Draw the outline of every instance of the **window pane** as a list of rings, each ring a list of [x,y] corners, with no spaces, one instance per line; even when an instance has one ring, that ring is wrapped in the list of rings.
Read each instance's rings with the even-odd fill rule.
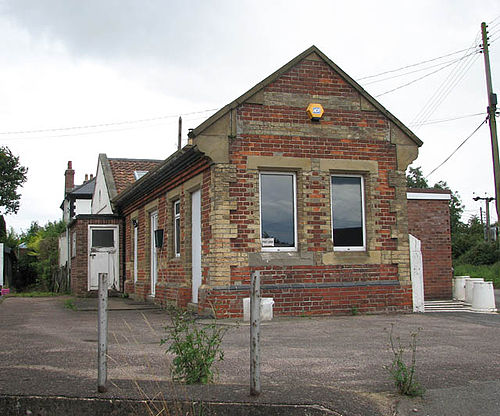
[[[333,220],[333,231],[334,247],[360,247],[364,246],[363,231],[362,194],[361,177],[336,176],[332,176],[332,198]]]
[[[92,247],[114,247],[114,231],[112,230],[92,230]]]
[[[174,252],[175,256],[179,256],[180,254],[180,201],[175,201],[174,204]]]
[[[175,254],[178,255],[180,254],[180,218],[176,218],[175,221]]]
[[[263,242],[263,247],[295,247],[294,190],[294,175],[290,174],[261,174],[261,227],[262,239],[269,239]]]

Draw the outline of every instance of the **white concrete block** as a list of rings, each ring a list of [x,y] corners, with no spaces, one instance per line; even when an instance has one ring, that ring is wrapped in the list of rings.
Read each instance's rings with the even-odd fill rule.
[[[261,320],[264,321],[273,319],[273,308],[274,302],[273,298],[261,298]],[[243,298],[243,321],[250,321],[250,298]]]

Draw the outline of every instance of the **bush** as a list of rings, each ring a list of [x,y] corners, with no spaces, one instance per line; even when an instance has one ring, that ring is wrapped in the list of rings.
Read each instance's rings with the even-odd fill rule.
[[[223,337],[227,329],[218,326],[214,323],[201,326],[197,325],[192,315],[177,308],[172,308],[169,310],[172,321],[172,326],[165,328],[167,332],[167,337],[161,340],[161,345],[171,343],[165,352],[174,354],[172,374],[174,380],[190,384],[200,383],[205,384],[213,382],[216,374],[213,365],[218,361],[223,361],[224,355],[221,345]]]
[[[458,264],[485,265],[490,265],[500,260],[500,253],[496,246],[496,243],[490,243],[483,241],[477,243],[470,249],[459,257],[456,262]]]

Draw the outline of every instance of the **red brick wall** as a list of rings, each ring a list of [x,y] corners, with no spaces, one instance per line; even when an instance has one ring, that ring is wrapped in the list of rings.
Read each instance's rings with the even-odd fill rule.
[[[317,58],[304,60],[259,92],[263,98],[243,103],[236,108],[236,134],[229,134],[229,162],[218,162],[203,171],[202,194],[202,267],[203,279],[199,303],[200,310],[214,304],[220,316],[242,316],[242,298],[248,296],[250,272],[256,269],[263,270],[263,295],[274,297],[276,315],[351,313],[353,309],[369,313],[411,310],[411,286],[409,282],[409,263],[406,206],[405,173],[398,168],[396,145],[390,140],[395,128],[384,115],[373,107],[328,65]],[[159,210],[159,227],[165,230],[165,245],[158,255],[159,274],[156,295],[156,302],[173,301],[183,307],[190,301],[191,283],[190,249],[190,189],[184,189],[183,178],[168,181],[146,197],[123,208],[126,216],[127,247],[126,252],[127,281],[126,288],[141,298],[150,294],[149,213],[154,208]],[[250,157],[271,157],[282,161],[288,158],[308,161],[311,167],[297,170],[297,215],[298,253],[310,259],[308,265],[277,264],[250,266],[249,255],[260,253],[259,204],[259,170],[248,166]],[[334,253],[331,233],[330,170],[320,168],[320,161],[329,160],[358,161],[354,169],[344,168],[341,173],[359,173],[364,177],[367,242],[367,251],[360,253]],[[165,196],[173,189],[178,189],[181,203],[181,219],[182,239],[180,258],[174,258],[172,247],[172,201]],[[139,282],[133,286],[132,218],[139,218]],[[321,101],[325,111],[322,121],[312,122],[306,115],[307,103]],[[373,166],[375,161],[376,169],[359,169],[359,166]],[[333,258],[325,262],[325,254]],[[201,136],[195,139],[201,142],[205,139]],[[189,176],[190,167],[183,172]]]
[[[88,227],[90,224],[119,225],[119,247],[120,249],[118,270],[120,285],[122,284],[122,278],[120,273],[122,269],[122,260],[123,250],[121,238],[122,234],[122,220],[116,217],[102,216],[91,216],[85,215],[83,216],[77,216],[75,220],[70,224],[69,233],[70,241],[72,245],[72,235],[76,231],[76,256],[71,258],[70,284],[72,293],[78,296],[85,296],[89,294],[88,287],[88,264],[89,260],[88,237]],[[69,256],[72,256],[72,249],[70,248]]]
[[[158,276],[155,291],[155,302],[164,305],[170,302],[185,308],[191,300],[191,247],[190,243],[191,235],[191,193],[193,189],[186,189],[184,185],[174,181],[172,186],[164,188],[164,192],[158,197],[152,197],[146,198],[133,205],[134,211],[126,207],[125,223],[126,235],[126,275],[125,290],[137,298],[146,299],[151,296],[151,261],[150,214],[154,211],[158,211],[158,228],[164,230],[164,240],[162,248],[158,248],[157,253]],[[209,249],[206,243],[210,237],[211,228],[208,219],[208,214],[210,205],[209,190],[211,170],[206,169],[203,173],[200,185],[201,193],[202,240],[202,251],[206,254]],[[180,256],[175,258],[174,247],[174,229],[173,202],[179,198],[181,212],[180,221],[181,235]],[[132,219],[136,219],[138,223],[138,276],[137,281],[134,285],[133,244],[133,228]],[[167,192],[174,190],[175,197],[167,198]],[[204,270],[204,276],[208,271]]]
[[[450,219],[448,200],[432,200],[408,199],[408,210],[409,232],[421,241],[421,247],[423,262],[424,284],[424,296],[426,300],[439,299],[451,299],[452,295],[452,265]]]
[[[359,102],[359,94],[322,61],[304,60],[264,89],[264,94],[276,96],[274,104],[243,103],[236,111],[240,133],[230,142],[230,158],[236,173],[236,179],[230,183],[229,197],[236,202],[236,208],[230,211],[231,223],[237,225],[237,237],[231,239],[231,249],[235,252],[260,252],[260,237],[255,231],[259,224],[258,191],[258,171],[249,171],[247,165],[249,156],[269,156],[281,159],[292,158],[310,159],[314,158],[377,161],[379,170],[375,176],[364,172],[368,241],[371,250],[388,251],[396,250],[398,241],[392,236],[398,214],[402,223],[406,222],[405,212],[397,212],[391,205],[395,198],[395,189],[390,177],[397,168],[396,146],[386,139],[389,127],[388,119],[377,111],[365,111],[324,105],[325,115],[319,123],[312,122],[307,116],[304,105],[286,105],[287,97],[294,94],[312,97],[323,97],[334,102],[336,96],[346,102]],[[313,166],[311,171],[302,171],[297,174],[297,198],[299,251],[316,253],[315,266],[276,266],[264,269],[263,282],[263,295],[273,297],[275,301],[274,312],[279,315],[350,313],[353,308],[363,312],[382,312],[411,309],[411,286],[400,285],[398,264],[370,264],[322,265],[319,255],[332,251],[330,197],[330,173],[318,170]],[[243,265],[231,267],[231,287],[202,291],[201,304],[206,306],[210,300],[215,303],[223,315],[238,316],[242,314],[242,298],[248,296],[248,285],[251,268]],[[291,134],[280,134],[284,124]]]

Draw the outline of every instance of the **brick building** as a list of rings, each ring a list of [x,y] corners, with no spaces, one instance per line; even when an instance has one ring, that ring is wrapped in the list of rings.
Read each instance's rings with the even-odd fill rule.
[[[136,159],[108,158],[106,154],[99,154],[96,176],[91,175],[89,180],[78,186],[74,186],[74,172],[71,162],[68,162],[68,168],[65,172],[65,199],[61,207],[64,213],[63,218],[67,224],[67,230],[60,236],[59,249],[60,264],[68,271],[69,286],[72,293],[78,295],[85,295],[98,289],[98,273],[108,273],[109,288],[116,291],[123,291],[124,285],[122,278],[122,261],[124,257],[122,239],[123,235],[123,218],[115,213],[110,202],[118,193],[156,167],[162,161]]]
[[[349,313],[354,307],[361,312],[409,311],[412,305],[409,254],[405,169],[417,156],[421,141],[405,126],[319,50],[313,46],[219,111],[189,133],[190,143],[164,161],[155,169],[111,200],[124,219],[125,290],[141,298],[154,297],[158,303],[172,302],[182,306],[190,304],[202,312],[214,305],[219,316],[242,316],[242,298],[248,296],[250,275],[253,270],[261,270],[263,296],[275,298],[274,313],[283,315]],[[321,118],[306,111],[323,107]]]
[[[421,248],[423,264],[424,296],[426,300],[447,299],[452,299],[452,258],[449,202],[451,197],[451,191],[436,189],[408,189],[407,195],[408,203],[408,216],[409,232],[421,241]]]

